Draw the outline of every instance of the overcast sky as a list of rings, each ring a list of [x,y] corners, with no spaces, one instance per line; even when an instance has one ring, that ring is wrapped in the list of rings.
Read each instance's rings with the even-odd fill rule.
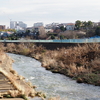
[[[94,22],[100,21],[100,0],[0,0],[0,24],[6,24],[4,25],[9,26],[10,18],[13,21],[21,21],[25,22],[28,26],[33,26],[33,23],[40,22],[44,22],[42,23],[46,24],[54,22],[65,23],[71,22],[75,22],[76,20],[89,21],[87,20],[96,21]]]

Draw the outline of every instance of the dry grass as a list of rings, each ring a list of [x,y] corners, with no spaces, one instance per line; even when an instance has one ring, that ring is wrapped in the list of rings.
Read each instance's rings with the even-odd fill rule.
[[[100,58],[95,58],[93,61],[92,60],[90,65],[92,69],[93,67],[93,71],[97,73],[97,72],[100,73]]]
[[[72,39],[83,38],[86,36],[86,32],[80,31],[68,31],[68,30],[64,32],[58,34],[59,36],[62,35],[68,39]]]
[[[7,51],[5,52],[10,52],[14,53],[21,54],[33,57],[41,61],[43,66],[44,67],[49,70],[50,70],[54,72],[58,72],[71,77],[77,77],[82,74],[82,75],[88,73],[96,73],[100,74],[100,61],[99,63],[100,57],[100,44],[87,44],[75,46],[67,48],[58,48],[55,50],[47,50],[42,46],[36,46],[35,44],[31,43],[23,43],[19,44],[7,44],[7,47],[4,47],[0,44],[3,50]]]

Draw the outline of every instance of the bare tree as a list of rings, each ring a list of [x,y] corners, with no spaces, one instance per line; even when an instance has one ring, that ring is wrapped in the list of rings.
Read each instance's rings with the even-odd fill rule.
[[[47,35],[43,26],[41,27],[39,27],[39,39],[46,39],[47,37]]]

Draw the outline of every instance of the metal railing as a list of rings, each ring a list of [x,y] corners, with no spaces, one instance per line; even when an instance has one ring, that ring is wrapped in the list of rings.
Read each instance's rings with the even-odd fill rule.
[[[28,42],[41,43],[99,43],[100,42],[100,38],[91,38],[93,39],[89,38],[91,39],[71,39],[57,40],[0,40],[0,42],[6,42],[13,43],[16,42],[14,43],[19,42]]]

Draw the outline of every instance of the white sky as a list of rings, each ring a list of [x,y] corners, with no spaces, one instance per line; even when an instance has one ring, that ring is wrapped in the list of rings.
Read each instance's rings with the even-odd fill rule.
[[[75,22],[76,20],[89,21],[87,20],[96,21],[94,22],[100,21],[100,0],[0,0],[0,24],[3,25],[9,26],[10,18],[13,21],[21,21],[25,22],[28,26],[33,26],[33,23],[40,22],[44,22],[42,23],[46,24],[54,22],[65,23],[71,22]]]

